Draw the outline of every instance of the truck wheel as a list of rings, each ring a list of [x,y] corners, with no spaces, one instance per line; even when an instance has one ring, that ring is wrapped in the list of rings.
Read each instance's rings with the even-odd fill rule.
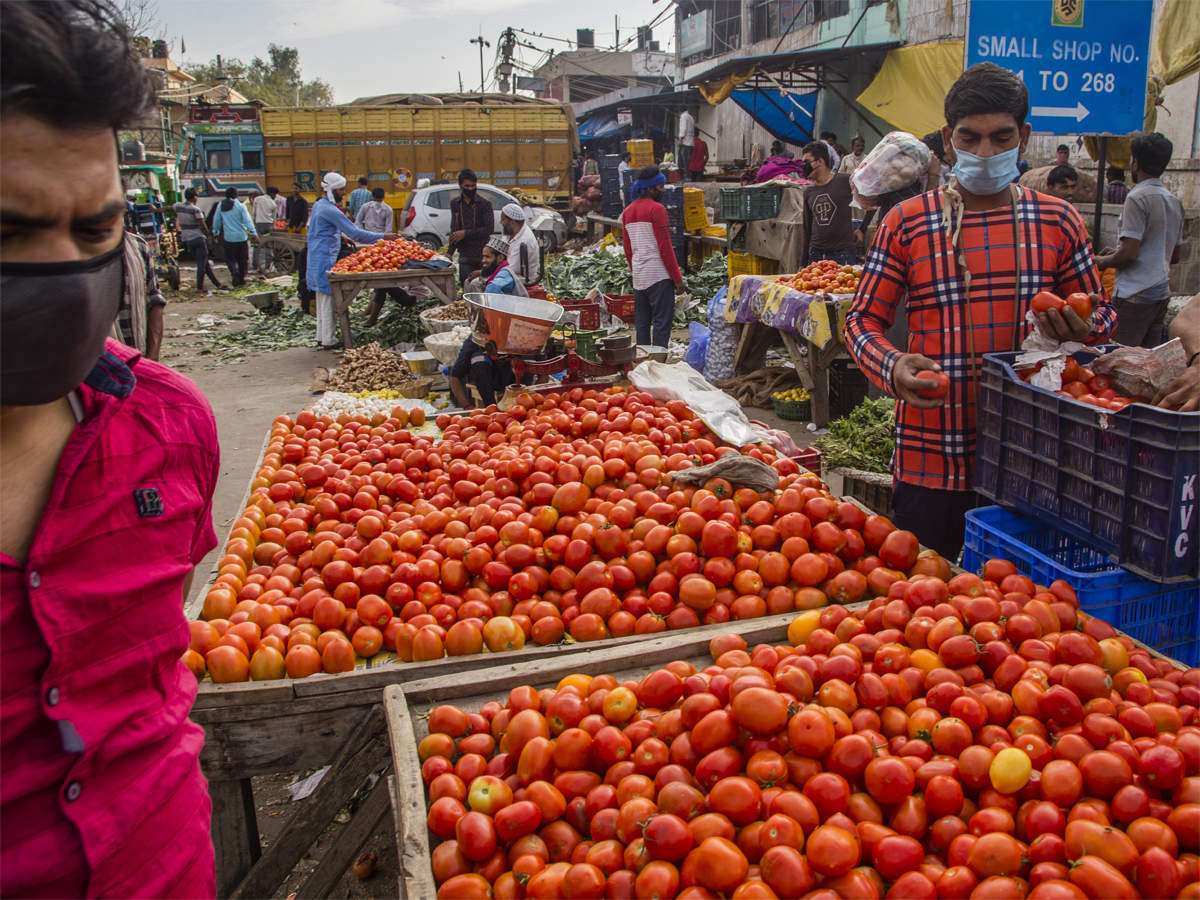
[[[423,233],[418,235],[415,239],[417,243],[432,251],[436,252],[442,247],[445,242],[436,235],[429,233]]]

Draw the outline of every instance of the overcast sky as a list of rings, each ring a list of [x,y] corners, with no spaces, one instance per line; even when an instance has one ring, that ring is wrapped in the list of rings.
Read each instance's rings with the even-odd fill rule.
[[[331,84],[337,103],[363,96],[395,92],[456,92],[460,71],[466,90],[479,89],[479,48],[468,40],[481,33],[492,45],[484,50],[484,68],[491,74],[499,35],[507,25],[555,38],[574,39],[576,27],[594,28],[598,47],[612,46],[616,14],[622,40],[635,34],[636,26],[651,23],[659,14],[664,16],[653,32],[664,51],[673,48],[673,26],[670,0],[610,0],[602,4],[547,0],[318,0],[158,0],[159,18],[173,48],[172,57],[182,65],[207,61],[219,54],[247,61],[256,55],[265,57],[267,45],[272,42],[298,48],[304,78],[320,77]],[[564,42],[520,36],[541,49],[569,50]],[[542,54],[527,48],[518,48],[518,61],[534,65]],[[182,37],[187,53],[179,52]]]

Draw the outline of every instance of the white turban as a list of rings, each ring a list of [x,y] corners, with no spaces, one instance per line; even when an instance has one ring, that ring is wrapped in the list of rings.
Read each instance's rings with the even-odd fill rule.
[[[523,209],[517,203],[508,203],[502,209],[502,214],[514,222],[524,222],[526,217]]]
[[[321,185],[325,193],[326,198],[331,202],[337,203],[332,192],[336,189],[344,188],[346,184],[346,178],[336,171],[329,171],[322,179]]]

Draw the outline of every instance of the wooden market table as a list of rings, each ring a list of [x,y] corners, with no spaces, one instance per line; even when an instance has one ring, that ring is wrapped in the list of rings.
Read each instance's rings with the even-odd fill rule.
[[[782,342],[804,388],[810,392],[812,400],[812,421],[820,429],[829,423],[830,407],[828,368],[834,360],[846,354],[841,338],[841,326],[847,296],[809,295],[775,286],[773,276],[739,276],[731,280],[727,300],[727,309],[732,309],[741,331],[734,355],[734,375],[760,367],[763,355],[770,346]],[[775,294],[775,304],[757,302],[764,292]],[[753,293],[755,302],[746,310],[747,292]],[[801,350],[801,342],[805,344],[806,353]]]
[[[442,269],[415,268],[381,272],[329,273],[328,277],[332,291],[334,310],[344,347],[348,349],[354,346],[350,324],[349,309],[353,301],[364,288],[379,289],[424,287],[445,304],[455,303],[457,295],[457,269],[452,265]]]

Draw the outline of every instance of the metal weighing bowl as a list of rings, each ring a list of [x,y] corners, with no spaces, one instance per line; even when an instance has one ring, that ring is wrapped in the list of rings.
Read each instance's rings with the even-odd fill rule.
[[[493,342],[499,354],[530,355],[540,352],[564,313],[563,307],[559,304],[531,298],[489,293],[466,293],[464,299],[470,308],[472,337],[481,347]]]

